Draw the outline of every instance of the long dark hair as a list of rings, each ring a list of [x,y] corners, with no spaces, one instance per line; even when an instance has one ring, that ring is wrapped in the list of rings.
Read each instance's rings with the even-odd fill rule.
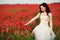
[[[46,3],[43,3],[39,5],[40,13],[42,13],[41,6],[44,6],[46,8],[47,16],[49,12],[50,13],[51,13],[50,9]]]

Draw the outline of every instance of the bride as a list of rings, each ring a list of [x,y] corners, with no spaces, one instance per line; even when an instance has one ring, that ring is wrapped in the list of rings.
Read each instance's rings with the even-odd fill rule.
[[[28,25],[29,24],[38,18],[40,18],[41,21],[39,25],[38,25],[32,30],[32,34],[36,35],[35,36],[35,40],[54,40],[56,36],[54,32],[53,31],[53,27],[52,18],[52,14],[47,4],[45,3],[41,3],[43,4],[39,5],[40,11],[35,17],[31,19],[28,23],[27,23],[23,25]],[[48,24],[49,22],[49,26]]]

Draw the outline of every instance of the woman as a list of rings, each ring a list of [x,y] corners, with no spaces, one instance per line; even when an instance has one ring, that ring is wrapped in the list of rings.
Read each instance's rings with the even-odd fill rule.
[[[40,17],[41,22],[40,23],[40,24],[35,27],[32,32],[35,36],[35,40],[54,40],[54,39],[56,36],[53,31],[52,28],[53,30],[52,18],[52,14],[47,4],[46,3],[42,3],[39,7],[40,8],[40,12],[33,18],[27,23],[23,25],[28,25],[29,24],[35,20]],[[48,24],[49,22],[49,26]]]

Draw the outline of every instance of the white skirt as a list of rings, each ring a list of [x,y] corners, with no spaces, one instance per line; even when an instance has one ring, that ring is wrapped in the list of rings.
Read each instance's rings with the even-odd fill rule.
[[[45,24],[41,23],[35,27],[32,32],[33,33],[35,34],[35,40],[54,40],[54,39],[56,36],[53,31],[54,30],[51,30],[49,26],[47,25],[49,24]],[[52,32],[52,35],[49,34]]]

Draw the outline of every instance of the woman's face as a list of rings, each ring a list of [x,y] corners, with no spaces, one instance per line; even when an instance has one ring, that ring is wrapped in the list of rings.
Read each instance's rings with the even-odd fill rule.
[[[44,6],[41,6],[41,10],[44,12],[46,9]]]

